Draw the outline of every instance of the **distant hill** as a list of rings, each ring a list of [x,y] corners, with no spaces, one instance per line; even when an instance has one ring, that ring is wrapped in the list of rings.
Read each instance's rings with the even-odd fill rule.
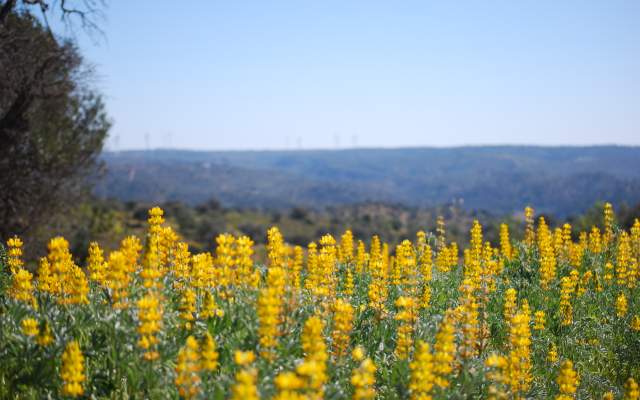
[[[102,157],[108,170],[96,187],[96,195],[127,200],[163,202],[177,200],[192,204],[203,203],[214,196],[226,206],[256,208],[282,208],[294,206],[321,207],[374,201],[403,204],[420,207],[455,202],[469,209],[480,209],[498,213],[511,213],[522,209],[524,204],[531,204],[539,211],[563,216],[584,211],[598,201],[633,204],[640,201],[640,147],[601,146],[579,147],[483,146],[479,147],[325,150],[303,151],[231,151],[217,152],[168,150],[105,152]]]

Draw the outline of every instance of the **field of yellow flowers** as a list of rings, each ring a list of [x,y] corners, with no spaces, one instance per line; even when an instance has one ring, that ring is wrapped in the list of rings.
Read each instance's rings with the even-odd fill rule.
[[[327,235],[305,248],[289,246],[276,227],[267,231],[266,261],[254,262],[254,244],[248,237],[218,236],[214,253],[190,254],[189,248],[165,222],[161,208],[150,209],[146,238],[126,237],[118,250],[105,255],[97,243],[91,243],[87,262],[77,266],[63,237],[54,238],[33,274],[23,262],[22,243],[16,236],[7,242],[0,279],[0,398],[184,399],[390,399],[473,398],[640,399],[640,307],[639,290],[640,220],[628,232],[616,226],[612,206],[606,204],[602,225],[576,235],[568,224],[553,228],[526,207],[525,238],[512,240],[506,225],[501,226],[500,243],[484,242],[481,224],[472,223],[468,249],[446,241],[445,222],[439,218],[436,233],[418,232],[414,241],[405,240],[393,249],[376,236],[364,243],[347,231],[338,239]]]

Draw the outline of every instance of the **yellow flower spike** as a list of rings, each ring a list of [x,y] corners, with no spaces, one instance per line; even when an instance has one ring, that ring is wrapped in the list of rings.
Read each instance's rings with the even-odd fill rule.
[[[366,264],[367,262],[367,258],[368,256],[366,252],[366,248],[364,243],[361,239],[358,242],[356,254],[356,268],[355,270],[357,274],[358,274],[362,273],[365,269]]]
[[[203,319],[207,319],[215,317],[224,317],[224,310],[218,307],[218,306],[212,293],[208,291],[205,294],[200,313],[200,317]]]
[[[38,337],[37,335],[36,341],[40,346],[45,347],[52,343],[54,339],[52,334],[51,329],[48,323],[45,323],[43,330],[39,332]]]
[[[603,240],[605,245],[608,245],[613,239],[614,233],[613,235],[614,219],[615,217],[612,205],[609,203],[605,203],[604,210],[603,209],[604,224],[605,230]]]
[[[356,361],[363,361],[366,355],[363,347],[359,345],[355,347],[352,352],[352,358]]]
[[[629,276],[629,272],[633,263],[632,258],[631,241],[627,232],[623,231],[620,236],[618,242],[616,254],[615,272],[617,284],[622,287],[627,286]]]
[[[174,382],[181,397],[185,399],[191,399],[196,397],[201,392],[200,384],[201,380],[199,375],[200,367],[199,347],[197,341],[193,336],[189,336],[186,341],[185,345],[179,351],[175,367],[176,377]]]
[[[350,381],[353,387],[354,387],[353,400],[369,400],[374,399],[376,395],[375,386],[375,376],[376,368],[373,362],[369,357],[361,361],[359,366],[352,371],[351,379]]]
[[[157,295],[153,292],[147,294],[137,302],[138,310],[138,317],[139,323],[138,328],[138,332],[141,336],[137,344],[144,350],[143,355],[143,359],[150,361],[157,359],[160,354],[155,350],[155,346],[158,342],[157,335],[162,327],[162,320],[163,310]]]
[[[509,362],[507,358],[503,356],[496,354],[491,354],[485,361],[485,366],[494,369],[487,373],[487,377],[493,382],[492,386],[496,392],[500,391],[494,384],[508,384],[509,374],[508,368],[509,366]]]
[[[243,351],[237,350],[234,354],[234,359],[235,363],[241,366],[249,365],[255,361],[255,353],[252,351]]]
[[[511,319],[514,315],[516,310],[517,292],[515,288],[510,288],[505,291],[504,298],[503,313],[504,319],[507,324],[510,323]]]
[[[397,331],[397,336],[395,352],[396,356],[400,359],[407,359],[409,356],[413,342],[412,336],[415,322],[417,318],[417,305],[414,299],[410,297],[402,296],[396,300],[395,304],[398,309],[395,319],[400,322]]]
[[[32,281],[33,275],[25,269],[18,269],[12,276],[12,284],[9,290],[9,295],[14,299],[20,302],[31,304],[37,310],[37,303],[33,293],[34,289]]]
[[[513,252],[512,253],[512,248],[509,236],[509,230],[508,225],[504,223],[500,225],[500,254],[508,260],[511,260]]]
[[[544,218],[540,217],[539,222],[537,235],[536,233],[540,255],[540,285],[543,289],[547,289],[549,285],[556,277],[556,271],[557,261],[555,251],[552,242],[553,238]]]
[[[547,359],[550,363],[554,363],[558,361],[558,355],[557,348],[555,344],[556,343],[551,343],[547,354]]]
[[[107,266],[104,259],[102,250],[97,242],[91,242],[88,250],[87,267],[89,274],[90,279],[100,284],[104,284],[106,268]]]
[[[422,341],[419,341],[414,355],[414,359],[410,364],[411,375],[409,387],[411,400],[422,400],[431,399],[431,394],[436,378],[434,374],[434,361],[428,344]]]
[[[573,283],[569,277],[563,277],[561,280],[561,289],[560,304],[559,311],[562,319],[561,324],[564,326],[571,325],[573,322],[573,308],[571,302],[571,296],[573,292]]]
[[[303,361],[296,369],[297,374],[302,377],[305,383],[304,388],[312,398],[322,399],[324,391],[324,386],[327,380],[326,367],[326,362],[328,358],[326,350],[326,344],[323,337],[324,323],[318,316],[311,316],[305,323],[301,337],[301,344],[305,357]]]
[[[239,371],[236,375],[236,383],[233,385],[231,399],[234,400],[258,400],[259,396],[257,388],[257,370],[254,368],[246,368]]]
[[[22,250],[23,242],[19,237],[15,236],[7,241],[7,245],[8,249],[7,252],[8,258],[7,262],[9,267],[10,272],[13,274],[17,273],[18,270],[22,269],[24,264],[22,260]]]
[[[335,357],[341,357],[347,353],[350,340],[350,336],[353,326],[354,310],[352,305],[343,299],[336,299],[332,305],[332,309],[334,316],[334,324],[332,333],[333,343],[333,353]]]
[[[278,391],[272,400],[303,400],[307,398],[298,391],[304,387],[304,381],[293,372],[282,372],[275,377],[274,383]]]
[[[524,211],[525,219],[525,243],[530,247],[534,245],[535,241],[534,218],[534,208],[527,206]]]
[[[22,331],[26,336],[34,336],[38,335],[39,331],[38,325],[38,321],[32,318],[26,318],[21,321],[21,325]]]
[[[234,360],[237,365],[242,367],[236,374],[236,382],[231,389],[232,393],[231,400],[255,400],[259,399],[259,396],[257,388],[257,370],[250,365],[255,361],[255,353],[251,351],[244,351],[236,350],[234,354]]]
[[[579,376],[573,367],[573,363],[569,360],[567,360],[562,363],[559,374],[556,381],[559,386],[560,390],[560,395],[556,396],[556,400],[569,400],[575,398],[575,394],[579,385],[580,380]]]
[[[206,371],[215,371],[218,367],[218,357],[217,346],[216,342],[212,336],[207,332],[204,337],[201,346],[201,351],[202,369]]]
[[[180,304],[178,308],[180,312],[179,317],[183,321],[183,325],[185,329],[190,330],[193,322],[195,319],[194,315],[196,311],[196,293],[192,289],[188,288],[184,290],[180,299]]]
[[[446,247],[446,228],[444,218],[443,216],[439,215],[436,222],[436,234],[437,232],[436,247],[437,251],[439,252],[443,251]]]
[[[63,384],[61,392],[63,396],[77,397],[83,394],[84,390],[82,384],[86,378],[84,374],[84,358],[80,349],[78,342],[72,340],[66,347],[62,356],[62,365],[60,374]]]
[[[340,242],[340,256],[339,261],[342,263],[349,263],[353,260],[354,244],[354,238],[351,230],[346,230],[341,237]]]
[[[640,332],[640,315],[634,315],[634,316],[631,323],[631,328],[635,331]]]
[[[433,359],[434,363],[434,374],[435,376],[434,383],[441,388],[445,388],[449,386],[448,376],[453,370],[453,365],[456,351],[455,342],[455,337],[454,316],[452,310],[448,310],[439,327],[435,340]]]
[[[624,317],[627,313],[628,308],[628,304],[626,296],[622,293],[617,297],[615,305],[616,309],[616,315],[620,318]]]
[[[640,399],[640,391],[639,386],[636,382],[631,376],[627,381],[625,385],[625,387],[624,400],[636,400]]]
[[[258,332],[259,334],[259,341],[261,349],[260,353],[265,359],[272,360],[275,356],[275,351],[279,341],[281,320],[283,311],[285,283],[285,272],[283,268],[274,266],[269,268],[267,278],[267,286],[260,290],[257,302],[257,312],[259,324]]]

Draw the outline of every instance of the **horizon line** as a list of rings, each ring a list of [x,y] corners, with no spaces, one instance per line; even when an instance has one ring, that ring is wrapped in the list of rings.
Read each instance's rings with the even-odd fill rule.
[[[303,147],[299,148],[284,147],[278,148],[220,148],[222,149],[208,148],[174,147],[157,147],[149,148],[135,147],[119,149],[104,148],[101,153],[138,152],[171,151],[198,152],[294,152],[331,151],[375,150],[407,150],[430,149],[440,150],[472,148],[514,148],[518,147],[527,148],[547,148],[551,149],[568,148],[609,148],[613,147],[628,148],[640,148],[640,144],[601,143],[591,144],[514,144],[505,143],[501,144],[475,144],[447,145],[441,146],[437,145],[395,146],[356,146],[334,147],[311,147],[307,148]]]

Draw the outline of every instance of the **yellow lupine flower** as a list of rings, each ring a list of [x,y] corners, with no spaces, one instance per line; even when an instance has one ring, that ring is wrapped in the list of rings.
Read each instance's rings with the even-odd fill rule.
[[[624,293],[620,293],[616,300],[615,307],[616,305],[616,315],[621,318],[625,316],[627,313],[628,308],[628,304],[627,299]]]
[[[423,309],[427,309],[430,307],[431,295],[431,288],[428,283],[424,283],[423,289],[420,301],[420,307]]]
[[[84,390],[82,384],[86,378],[84,374],[84,358],[80,349],[78,342],[72,341],[68,343],[62,356],[62,365],[60,374],[63,384],[61,392],[63,396],[77,397],[83,394]]]
[[[510,288],[505,291],[504,298],[503,313],[504,319],[506,323],[510,323],[511,319],[515,314],[516,310],[517,292],[514,288]]]
[[[105,278],[106,264],[104,259],[102,250],[97,242],[91,242],[88,251],[87,268],[89,272],[89,276],[91,280],[96,282],[100,284],[104,284]]]
[[[22,331],[26,336],[35,336],[39,334],[38,322],[36,319],[30,318],[26,318],[21,321],[21,325]]]
[[[162,321],[163,309],[159,299],[155,293],[152,292],[147,294],[137,302],[138,310],[138,318],[139,322],[138,331],[140,338],[137,345],[144,350],[143,355],[144,359],[150,361],[158,358],[159,354],[155,349],[159,341],[157,335],[162,326]]]
[[[387,283],[388,279],[388,273],[383,262],[380,260],[370,264],[370,269],[372,274],[372,278],[368,288],[368,294],[369,306],[376,311],[377,317],[380,319],[385,315],[386,311],[385,303],[388,295],[388,287]]]
[[[201,392],[200,384],[201,380],[199,375],[200,367],[199,347],[197,341],[193,336],[189,336],[186,340],[185,344],[180,350],[177,357],[175,370],[176,376],[174,382],[181,397],[185,399],[191,399],[197,396]]]
[[[437,236],[436,243],[436,248],[438,252],[442,252],[446,247],[446,228],[444,218],[443,216],[439,215],[436,221],[436,232]]]
[[[428,344],[423,341],[419,341],[415,352],[413,361],[410,364],[411,375],[409,387],[410,393],[410,398],[413,400],[427,400],[431,399],[431,392],[433,388],[435,380],[433,358]]]
[[[540,217],[537,236],[539,250],[540,252],[540,285],[543,289],[547,289],[549,285],[556,277],[556,268],[557,262],[555,252],[553,247],[551,234],[543,217]]]
[[[568,276],[561,279],[561,295],[560,306],[559,311],[562,319],[561,324],[564,326],[573,324],[573,310],[571,302],[571,295],[573,291],[573,284]]]
[[[50,278],[53,284],[48,285],[51,294],[57,296],[57,300],[59,304],[88,304],[88,300],[87,296],[89,291],[87,279],[84,273],[73,261],[71,253],[69,251],[69,243],[63,237],[56,237],[51,240],[48,245],[49,253],[47,257],[51,274]]]
[[[49,345],[49,344],[53,342],[54,339],[52,334],[51,329],[48,323],[45,323],[44,328],[42,331],[40,331],[36,339],[36,341],[39,345],[44,347]]]
[[[367,358],[362,361],[358,367],[353,370],[350,381],[353,387],[354,387],[353,400],[367,400],[374,399],[376,395],[375,386],[375,376],[376,368],[373,362],[370,358]]]
[[[635,315],[632,320],[631,324],[631,328],[635,331],[636,331],[640,332],[640,315]]]
[[[534,208],[527,206],[524,211],[525,219],[525,243],[530,247],[534,245],[535,241],[534,218]]]
[[[333,344],[333,353],[335,357],[341,357],[346,354],[349,346],[351,331],[353,327],[354,310],[352,305],[347,301],[338,298],[333,302],[332,309],[334,316],[334,321],[332,334]]]
[[[544,330],[545,328],[546,319],[545,312],[541,310],[534,312],[534,330]]]
[[[640,391],[639,386],[636,382],[631,376],[627,381],[625,385],[625,387],[624,400],[636,400],[640,399]]]
[[[415,301],[412,297],[402,296],[396,300],[395,304],[398,309],[398,311],[394,319],[400,322],[397,330],[397,336],[395,352],[396,356],[400,359],[408,359],[413,343],[413,339],[412,337],[415,323],[417,316],[417,305]]]
[[[205,293],[200,314],[201,319],[207,319],[215,317],[224,317],[224,310],[218,307],[214,297],[211,292],[207,291]]]
[[[274,379],[274,384],[278,390],[277,394],[273,398],[273,400],[303,400],[307,398],[298,391],[304,387],[304,382],[296,373],[288,371],[279,373]]]
[[[187,289],[183,291],[178,308],[180,312],[179,317],[183,321],[183,325],[185,329],[190,330],[192,326],[192,322],[196,319],[194,315],[196,311],[196,294],[191,288],[187,288]]]
[[[366,250],[365,243],[361,240],[358,241],[358,242],[356,254],[356,273],[360,274],[361,273],[365,270],[365,268],[367,261],[368,256]]]
[[[528,390],[533,379],[531,372],[532,365],[531,362],[531,336],[529,326],[529,317],[527,313],[519,312],[511,320],[509,336],[510,350],[508,357],[508,383],[513,393],[524,395]]]
[[[18,270],[22,269],[24,264],[22,260],[22,250],[23,242],[19,237],[15,236],[7,241],[7,245],[8,249],[7,252],[8,258],[7,262],[9,267],[10,272],[13,274],[17,273]]]
[[[353,259],[354,243],[354,239],[352,231],[348,229],[343,234],[340,239],[340,259],[339,259],[341,263],[350,263]]]
[[[631,249],[630,238],[627,232],[623,231],[619,237],[616,255],[616,262],[615,267],[616,277],[616,281],[619,286],[627,286],[628,270],[632,262],[632,253]]]
[[[106,272],[105,273],[105,283],[111,294],[112,307],[115,309],[123,309],[128,307],[128,291],[132,276],[127,263],[127,257],[123,251],[113,251],[109,255]]]
[[[605,230],[603,240],[605,245],[607,245],[613,240],[613,236],[614,219],[615,217],[612,205],[607,202],[604,206],[604,224]]]
[[[460,296],[459,305],[457,309],[459,317],[458,321],[460,325],[461,341],[459,349],[460,356],[464,359],[468,359],[473,357],[477,354],[480,329],[478,317],[479,315],[478,311],[479,305],[474,292],[474,284],[471,278],[465,278],[459,288]]]
[[[504,223],[500,225],[500,254],[508,260],[511,260],[513,255],[512,248],[509,236],[509,230],[508,225]]]
[[[25,269],[19,268],[12,276],[12,284],[8,294],[15,300],[25,303],[30,304],[35,308],[37,308],[37,302],[34,296],[33,291],[34,289],[32,281],[33,275]]]
[[[301,272],[303,268],[304,262],[304,252],[301,246],[295,246],[293,252],[294,250],[294,255],[291,270],[291,275],[292,284],[291,286],[295,289],[300,289],[301,285]]]
[[[557,348],[555,344],[556,343],[551,343],[549,347],[547,355],[547,359],[550,363],[554,363],[558,361],[558,355]]]
[[[255,359],[255,354],[251,351],[244,352],[242,351],[236,351],[234,354],[235,363],[242,367],[236,374],[236,382],[231,389],[232,393],[231,400],[258,400],[259,396],[257,388],[257,370],[251,366]]]
[[[190,279],[191,271],[191,255],[188,244],[183,242],[178,242],[174,251],[173,258],[172,269],[175,279],[172,286],[177,290],[184,290],[187,283]]]
[[[296,371],[298,375],[302,377],[305,383],[304,388],[311,399],[322,399],[324,392],[324,386],[327,380],[326,367],[326,362],[328,358],[326,351],[326,344],[323,337],[324,323],[318,316],[311,316],[305,323],[301,337],[301,344],[305,357],[302,363],[297,366]]]
[[[434,383],[441,388],[445,388],[449,386],[448,376],[453,370],[454,357],[456,352],[455,341],[455,330],[453,322],[453,314],[452,310],[448,310],[440,324],[439,329],[436,335],[434,349],[434,374],[435,376]]]
[[[275,350],[278,344],[278,339],[280,335],[280,326],[282,317],[284,298],[285,273],[282,267],[274,266],[269,268],[267,278],[267,286],[260,291],[257,301],[257,312],[259,323],[259,341],[261,348],[261,356],[267,359],[272,360],[275,356]]]
[[[216,342],[209,332],[207,332],[204,337],[201,346],[201,361],[202,369],[206,371],[213,371],[217,369],[218,365],[218,355]]]
[[[580,380],[579,376],[573,367],[573,363],[569,360],[567,360],[562,363],[560,371],[556,381],[559,386],[560,390],[560,395],[556,396],[556,400],[569,400],[574,398],[576,392],[579,385]]]
[[[602,244],[601,233],[598,227],[593,226],[590,231],[588,240],[589,242],[589,250],[593,253],[598,254],[602,252]]]
[[[274,226],[269,229],[267,233],[267,248],[269,263],[269,267],[279,267],[284,268],[285,266],[286,249],[285,248],[284,239],[278,228]]]

